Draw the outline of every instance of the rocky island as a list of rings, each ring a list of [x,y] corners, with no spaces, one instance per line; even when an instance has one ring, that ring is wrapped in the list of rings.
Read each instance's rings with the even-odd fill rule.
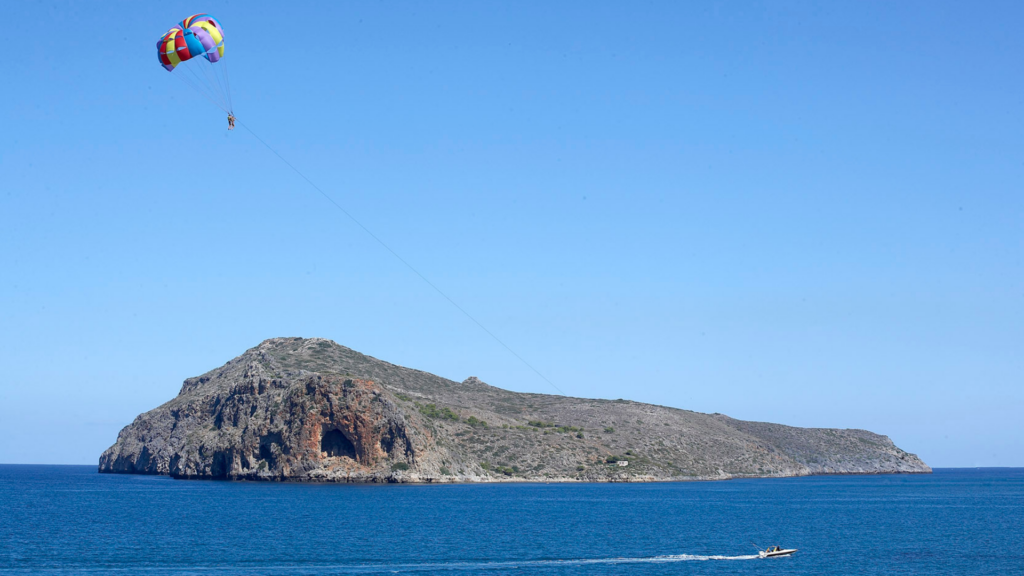
[[[932,470],[916,456],[900,449],[887,437],[863,430],[806,428],[736,420],[720,414],[707,414],[623,400],[599,400],[510,392],[470,378],[460,383],[372,358],[325,339],[277,338],[267,340],[217,369],[185,381],[177,398],[137,417],[99,458],[99,472],[169,475],[178,478],[321,481],[328,482],[667,481],[796,476],[820,474],[927,473]]]

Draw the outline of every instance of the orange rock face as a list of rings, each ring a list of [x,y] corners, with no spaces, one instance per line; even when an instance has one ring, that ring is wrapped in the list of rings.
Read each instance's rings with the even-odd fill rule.
[[[415,458],[415,452],[407,436],[404,420],[393,402],[388,399],[385,392],[371,380],[345,379],[329,375],[312,377],[305,383],[306,395],[297,402],[298,413],[293,414],[301,424],[298,434],[298,451],[307,458],[323,460],[348,457],[364,467],[370,467],[393,457],[412,463]]]
[[[105,454],[107,471],[166,474],[186,478],[275,479],[304,478],[317,471],[357,479],[390,474],[392,463],[401,462],[411,466],[415,464],[417,454],[405,416],[388,392],[371,380],[342,377],[335,374],[311,374],[295,379],[268,378],[254,365],[243,371],[241,381],[229,388],[202,395],[204,382],[187,383],[176,407],[160,413],[174,422],[161,422],[167,449],[161,454],[147,448],[132,450],[133,441],[149,442],[145,429],[151,422],[137,422],[127,429],[121,451]]]

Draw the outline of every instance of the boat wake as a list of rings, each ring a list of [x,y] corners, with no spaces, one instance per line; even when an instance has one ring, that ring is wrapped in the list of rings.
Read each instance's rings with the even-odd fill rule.
[[[129,568],[100,568],[72,569],[68,568],[36,569],[31,573],[66,574],[108,574],[143,573],[151,575],[167,574],[182,575],[208,575],[221,573],[243,576],[261,576],[271,574],[284,574],[298,576],[356,574],[383,574],[496,571],[550,567],[550,568],[595,565],[634,564],[650,564],[703,561],[756,560],[759,555],[743,555],[739,556],[678,554],[646,557],[585,558],[577,559],[548,559],[513,561],[469,561],[391,564],[363,564],[333,565],[329,564],[253,566],[240,565],[226,566],[137,566]],[[11,571],[0,569],[0,575],[29,573],[16,570]]]
[[[425,565],[416,565],[412,564],[392,567],[388,571],[405,572],[447,570],[456,571],[501,570],[521,568],[620,564],[667,563],[695,561],[734,560],[748,560],[759,559],[757,555],[728,556],[722,555],[699,555],[681,554],[646,557],[626,557],[579,559],[554,559],[519,561],[469,562],[441,563]]]

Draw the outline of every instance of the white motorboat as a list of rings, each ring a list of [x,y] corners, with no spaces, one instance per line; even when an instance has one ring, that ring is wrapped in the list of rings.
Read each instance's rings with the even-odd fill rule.
[[[759,558],[765,558],[787,556],[795,553],[799,549],[783,549],[778,546],[773,546],[763,550],[759,550]]]

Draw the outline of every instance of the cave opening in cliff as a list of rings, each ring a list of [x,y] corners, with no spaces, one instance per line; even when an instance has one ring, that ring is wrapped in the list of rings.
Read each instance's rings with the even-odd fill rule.
[[[353,444],[343,433],[336,429],[332,429],[324,432],[321,438],[321,452],[325,453],[329,457],[346,456],[353,459],[356,459],[356,452]]]
[[[276,464],[277,456],[283,452],[283,442],[281,433],[275,432],[260,437],[259,452],[259,458],[267,462],[268,465],[273,468]]]

